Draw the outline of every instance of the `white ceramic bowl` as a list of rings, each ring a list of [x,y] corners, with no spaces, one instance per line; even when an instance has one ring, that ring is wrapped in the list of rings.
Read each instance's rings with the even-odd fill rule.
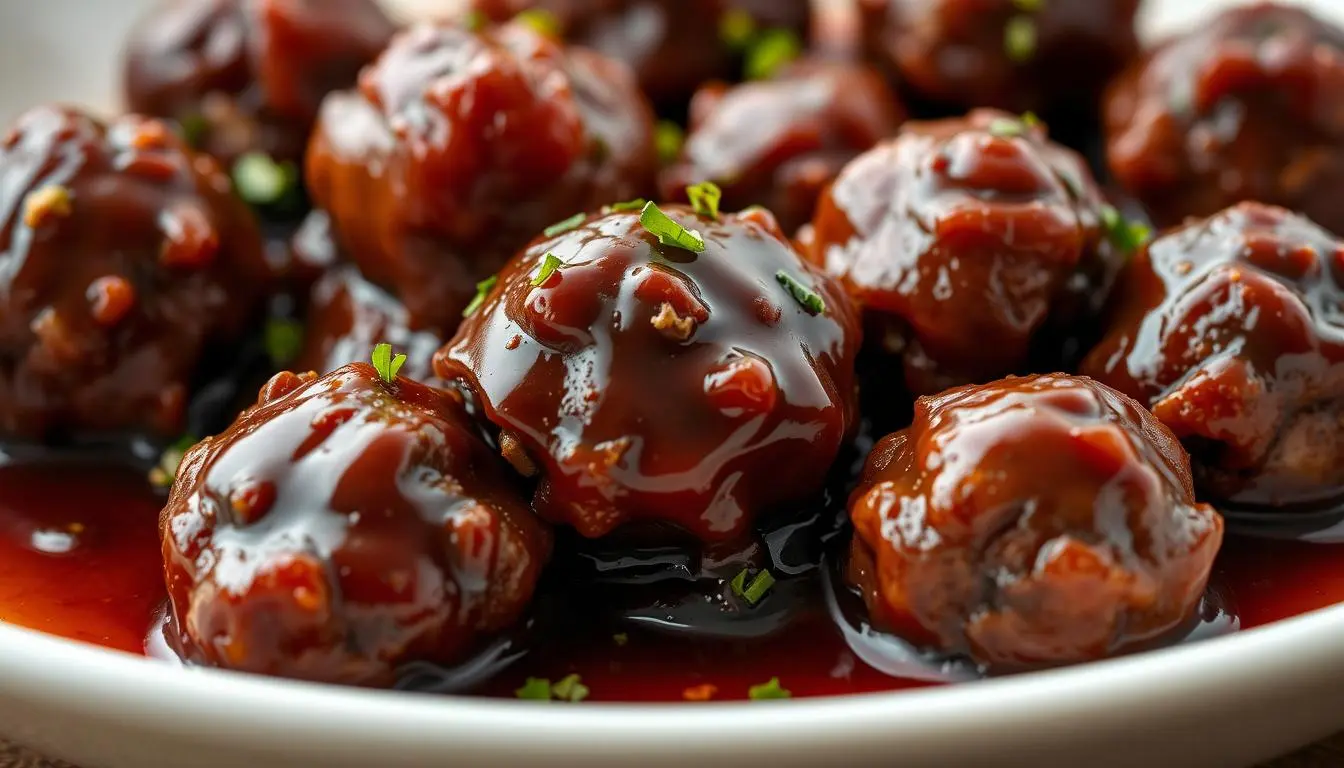
[[[1344,605],[1236,635],[1103,663],[939,689],[786,702],[680,705],[554,705],[341,689],[181,668],[0,625],[0,735],[88,768],[292,767],[383,768],[494,765],[671,766],[756,765],[774,768],[831,764],[917,766],[1246,766],[1344,728]],[[0,0],[0,61],[7,76],[0,94],[0,119],[7,120],[31,104],[54,99],[111,108],[118,50],[127,26],[149,0]],[[1149,33],[1185,23],[1226,3],[1209,0],[1149,0],[1145,28]],[[1318,0],[1321,11],[1344,18],[1340,0]],[[452,0],[398,0],[406,6],[443,7]]]

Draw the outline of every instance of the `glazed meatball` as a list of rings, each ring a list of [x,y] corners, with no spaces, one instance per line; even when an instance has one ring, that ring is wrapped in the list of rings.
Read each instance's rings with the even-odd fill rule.
[[[1134,25],[1139,0],[859,0],[864,35],[870,56],[888,68],[898,82],[915,96],[958,111],[983,106],[1014,110],[1052,111],[1080,103],[1095,104],[1097,91],[1139,50]]]
[[[662,195],[668,199],[681,199],[688,185],[711,180],[722,188],[724,207],[736,210],[756,204],[766,205],[789,233],[810,220],[820,193],[850,160],[894,132],[905,115],[878,74],[865,66],[816,60],[794,64],[775,78],[731,87],[723,82],[708,84],[697,92],[691,106],[691,130],[676,164],[665,171],[661,179]]]
[[[186,453],[159,525],[176,639],[185,658],[193,662],[243,671],[325,682],[378,686],[393,684],[398,666],[416,660],[449,666],[463,659],[475,642],[514,625],[527,607],[550,545],[549,534],[506,481],[498,459],[482,440],[457,399],[445,392],[399,377],[387,382],[369,365],[361,362],[322,376],[279,373],[262,390],[257,403],[221,434],[200,443]]]
[[[1030,366],[1037,346],[1054,356],[1063,345],[1060,336],[1100,307],[1122,260],[1104,223],[1116,214],[1105,205],[1080,156],[1050,141],[1040,124],[981,109],[962,119],[907,124],[898,137],[879,145],[851,162],[823,195],[805,245],[811,259],[842,281],[864,310],[874,349],[901,358],[906,386],[915,394],[930,394],[952,386],[989,380]]]
[[[641,88],[663,112],[680,114],[696,89],[708,79],[737,80],[740,73],[739,54],[746,37],[768,30],[783,30],[799,42],[806,40],[811,20],[810,0],[471,0],[471,6],[491,20],[505,21],[526,10],[538,9],[552,14],[563,37],[630,65],[637,74]]]
[[[1084,362],[1084,372],[1144,402],[1190,449],[1200,494],[1227,509],[1337,511],[1344,508],[1344,295],[1340,282],[1344,272],[1344,243],[1311,222],[1284,209],[1246,202],[1205,220],[1194,221],[1155,240],[1127,268],[1117,293],[1117,304],[1108,334]]]
[[[307,175],[313,200],[331,215],[337,239],[368,279],[391,290],[407,305],[412,328],[453,331],[477,284],[545,228],[579,211],[644,194],[652,182],[654,163],[651,112],[626,67],[582,49],[567,50],[523,24],[513,24],[478,33],[454,26],[417,26],[400,35],[376,63],[361,74],[359,91],[334,95],[325,102],[308,158]]]
[[[332,91],[352,85],[360,69],[384,48],[396,28],[372,0],[168,0],[140,23],[129,40],[125,68],[125,87],[129,106],[134,110],[179,121],[198,147],[229,165],[246,152],[261,152],[279,162],[300,163],[323,96]]]
[[[165,123],[128,115],[106,124],[69,108],[42,107],[24,114],[0,145],[0,210],[7,211],[0,234],[0,431],[23,440],[58,440],[98,435],[176,438],[184,429],[191,384],[212,345],[236,346],[255,319],[270,278],[256,224],[213,158],[194,154]]]
[[[868,461],[862,482],[850,498],[850,513],[856,529],[849,574],[864,594],[876,624],[917,644],[967,656],[990,668],[1006,669],[1086,661],[1111,655],[1174,630],[1194,615],[1222,539],[1222,520],[1210,506],[1194,502],[1188,458],[1174,436],[1133,400],[1089,379],[1052,374],[963,387],[918,400],[913,426],[880,440]]]
[[[1166,41],[1127,70],[1109,89],[1105,110],[1108,162],[1116,180],[1148,207],[1154,219],[1163,226],[1176,225],[1191,216],[1208,216],[1246,199],[1297,209],[1332,231],[1344,234],[1344,208],[1336,203],[1344,184],[1344,109],[1337,95],[1344,90],[1344,30],[1324,22],[1301,8],[1265,3],[1228,10],[1185,36]]]
[[[654,231],[642,225],[639,211],[609,213],[555,237],[538,240],[505,268],[482,304],[435,359],[436,373],[473,391],[485,416],[500,429],[500,445],[520,472],[539,476],[533,507],[547,520],[568,523],[590,538],[603,535],[627,521],[671,523],[707,542],[737,538],[761,513],[801,501],[817,491],[855,420],[853,365],[859,338],[856,316],[839,286],[802,260],[765,209],[711,218],[674,205],[661,210],[649,203],[643,215]],[[662,244],[655,231],[680,237],[682,245]]]

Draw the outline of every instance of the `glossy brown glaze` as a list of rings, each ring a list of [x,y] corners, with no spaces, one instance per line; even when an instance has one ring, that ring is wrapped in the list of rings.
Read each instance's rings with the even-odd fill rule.
[[[170,128],[156,120],[129,115],[106,124],[67,108],[43,107],[24,114],[0,146],[0,357],[0,430],[10,437],[39,440],[102,433],[130,433],[174,439],[183,429],[192,380],[210,343],[237,344],[255,317],[270,278],[256,224],[213,159],[192,153]]]
[[[879,442],[869,459],[862,482],[851,497],[850,510],[856,529],[850,573],[867,599],[876,624],[914,642],[952,653],[964,653],[991,669],[1070,663],[1105,657],[1157,637],[1192,618],[1222,539],[1222,520],[1210,506],[1194,502],[1188,459],[1177,440],[1135,401],[1088,379],[1051,374],[956,389],[918,400],[914,425]]]
[[[881,144],[851,162],[821,198],[811,232],[805,234],[805,254],[841,281],[864,308],[872,348],[902,358],[906,385],[914,394],[928,394],[961,384],[986,381],[1030,367],[1039,350],[1043,366],[1057,366],[1067,339],[1102,303],[1121,261],[1102,224],[1102,198],[1080,156],[1050,141],[1043,128],[993,110],[979,110],[962,119],[907,124],[897,138]]]
[[[1226,11],[1185,35],[1165,42],[1131,67],[1109,88],[1105,112],[1108,160],[1116,180],[1146,205],[1159,225],[1176,225],[1188,216],[1209,216],[1241,201],[1254,200],[1298,210],[1332,231],[1344,234],[1344,210],[1336,201],[1344,191],[1344,110],[1337,95],[1344,90],[1344,31],[1300,8],[1266,2]]]
[[[870,56],[890,70],[899,84],[914,94],[958,111],[978,107],[995,107],[1017,111],[1053,111],[1072,102],[1095,103],[1098,91],[1138,50],[1134,20],[1140,0],[859,0],[863,33]]]
[[[800,504],[817,491],[855,420],[853,368],[859,334],[857,317],[838,285],[800,259],[768,212],[760,209],[710,220],[671,205],[667,215],[702,234],[706,249],[701,254],[662,244],[641,226],[638,212],[606,214],[554,238],[538,240],[504,269],[495,288],[434,361],[440,378],[463,381],[478,397],[485,416],[502,430],[501,443],[517,445],[513,463],[540,475],[533,507],[548,520],[569,523],[586,536],[602,536],[628,520],[671,522],[706,541],[726,540],[743,533],[760,513]],[[817,292],[826,304],[823,313],[810,316],[776,279],[782,270]],[[534,287],[546,254],[558,258],[562,265]]]
[[[550,546],[550,535],[506,481],[498,459],[483,442],[456,397],[403,378],[385,383],[370,365],[361,362],[321,377],[281,372],[262,389],[258,403],[221,435],[205,440],[186,453],[160,524],[168,590],[183,658],[213,666],[311,680],[366,685],[391,685],[399,665],[416,660],[452,665],[484,637],[513,625],[526,608]]]
[[[674,114],[681,112],[697,88],[707,80],[740,80],[739,50],[719,33],[726,14],[746,14],[755,30],[778,29],[790,32],[805,42],[811,22],[810,0],[471,0],[471,7],[494,21],[506,21],[524,10],[541,9],[553,15],[564,38],[627,64],[637,73],[641,88],[661,110]]]
[[[168,0],[143,19],[128,41],[124,76],[127,101],[132,110],[180,121],[198,147],[229,165],[244,152],[263,152],[278,161],[300,163],[322,99],[329,92],[352,85],[361,67],[373,59],[387,43],[396,28],[373,0]]]
[[[544,228],[579,211],[645,194],[651,185],[654,165],[651,111],[626,67],[583,49],[565,49],[521,23],[478,33],[454,26],[418,26],[401,34],[378,62],[362,73],[359,91],[334,95],[325,103],[308,159],[307,176],[314,202],[331,214],[337,238],[367,278],[393,291],[407,306],[412,327],[452,332],[477,285]]]
[[[1086,373],[1144,402],[1189,447],[1202,497],[1239,510],[1329,512],[1344,510],[1344,292],[1344,243],[1306,219],[1276,207],[1247,202],[1165,234],[1140,253],[1123,275],[1109,332],[1083,363]]]
[[[820,193],[852,158],[894,133],[905,114],[877,72],[863,65],[814,60],[796,63],[772,79],[733,86],[720,82],[708,84],[697,91],[691,106],[691,129],[677,162],[662,174],[660,186],[664,199],[685,200],[685,186],[711,180],[722,188],[724,209],[735,210],[762,204],[773,212],[786,232],[792,232],[811,219]]]

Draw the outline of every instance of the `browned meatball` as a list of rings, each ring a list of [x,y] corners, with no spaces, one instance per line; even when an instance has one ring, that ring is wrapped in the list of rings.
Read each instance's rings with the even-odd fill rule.
[[[914,425],[879,442],[869,459],[862,482],[849,500],[856,533],[849,573],[864,594],[877,625],[918,644],[968,656],[992,669],[1079,662],[1108,656],[1160,636],[1193,617],[1222,539],[1222,520],[1210,506],[1194,502],[1188,459],[1175,437],[1136,402],[1089,379],[1052,374],[960,388],[918,400]]]
[[[180,121],[198,147],[230,166],[243,153],[262,152],[277,161],[300,163],[323,96],[332,91],[352,85],[360,69],[381,51],[396,29],[374,0],[169,0],[148,15],[134,32],[128,44],[125,72],[126,99],[133,110]]]
[[[679,114],[694,92],[705,80],[738,80],[740,73],[739,56],[747,38],[771,30],[786,32],[800,43],[806,41],[811,21],[810,0],[471,0],[470,6],[490,20],[505,21],[526,10],[540,10],[550,14],[564,38],[631,65],[638,77],[640,86],[663,112]]]
[[[7,212],[0,235],[0,428],[9,436],[38,440],[103,433],[172,438],[182,433],[191,382],[210,344],[236,345],[256,316],[270,276],[256,224],[213,159],[193,153],[163,122],[131,115],[105,124],[68,108],[42,107],[23,114],[0,146],[0,209]]]
[[[691,130],[677,163],[664,172],[660,184],[665,199],[684,199],[684,189],[689,185],[710,180],[722,187],[724,207],[736,210],[760,203],[771,210],[788,233],[810,220],[821,192],[852,158],[895,132],[905,113],[875,70],[859,65],[811,60],[792,65],[773,79],[732,86],[719,82],[706,85],[697,92],[691,106]]]
[[[398,667],[414,660],[452,666],[477,642],[514,624],[527,606],[550,546],[549,533],[531,514],[454,396],[400,377],[388,383],[368,363],[347,366],[323,377],[279,373],[262,390],[257,403],[219,436],[205,440],[186,453],[161,520],[161,537],[176,640],[189,661],[237,670],[318,681],[376,686],[393,684]]]
[[[813,231],[805,236],[809,257],[841,280],[864,309],[873,347],[902,358],[907,388],[915,394],[927,394],[960,384],[985,381],[1029,367],[1036,345],[1056,354],[1062,336],[1101,305],[1121,262],[1103,221],[1113,218],[1080,156],[1048,140],[1044,127],[991,110],[979,110],[962,119],[907,124],[898,137],[863,154],[847,166],[819,203]]]
[[[608,213],[552,238],[540,239],[507,266],[482,304],[435,359],[436,373],[445,380],[459,380],[477,396],[484,415],[501,429],[501,444],[516,467],[540,479],[533,506],[546,519],[571,524],[587,537],[602,536],[628,520],[669,522],[708,542],[737,538],[762,513],[795,504],[820,490],[826,472],[855,423],[854,358],[859,341],[856,317],[840,287],[801,259],[764,208],[711,219],[679,206],[666,208],[661,228],[654,223],[651,204],[644,216],[660,232],[681,231],[683,246],[662,244],[636,211]]]
[[[393,291],[406,305],[412,327],[452,332],[477,284],[543,229],[580,211],[645,193],[653,179],[652,115],[626,67],[582,49],[567,50],[521,23],[476,33],[454,26],[418,26],[400,35],[378,61],[361,75],[359,91],[334,95],[326,101],[309,154],[307,175],[314,202],[330,213],[337,238],[367,278]]]
[[[1228,10],[1191,32],[1160,45],[1120,77],[1108,92],[1105,114],[1109,166],[1117,180],[1148,207],[1154,219],[1163,226],[1178,224],[1188,216],[1208,216],[1246,199],[1297,209],[1332,231],[1344,234],[1344,209],[1337,201],[1344,187],[1344,104],[1338,97],[1344,90],[1344,31],[1297,7],[1263,3]]]
[[[1201,494],[1225,508],[1237,510],[1335,512],[1344,510],[1344,295],[1344,243],[1306,219],[1279,208],[1245,202],[1208,219],[1190,223],[1155,240],[1128,266],[1117,292],[1117,304],[1107,336],[1084,362],[1084,372],[1151,406],[1153,411],[1190,449]]]
[[[1014,110],[1052,111],[1079,102],[1095,104],[1097,92],[1138,50],[1134,21],[1140,0],[859,0],[863,29],[870,55],[890,68],[897,81],[915,95],[957,110],[984,106]]]

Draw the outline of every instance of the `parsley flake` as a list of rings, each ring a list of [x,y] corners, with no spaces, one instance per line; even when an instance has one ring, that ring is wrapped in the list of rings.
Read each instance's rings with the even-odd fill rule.
[[[468,317],[475,313],[484,303],[488,295],[497,283],[497,276],[492,276],[476,284],[476,293],[473,299],[463,311],[463,317]]]
[[[752,700],[763,700],[786,699],[791,698],[792,694],[789,690],[783,688],[778,677],[773,677],[765,683],[751,686],[748,691],[748,697]]]
[[[781,270],[776,273],[776,279],[790,294],[799,305],[809,314],[815,316],[825,311],[826,306],[823,298],[817,293],[803,284],[786,271]]]
[[[521,688],[515,690],[515,696],[520,699],[529,700],[537,700],[550,701],[552,696],[552,686],[548,679],[529,677]]]
[[[686,187],[686,193],[697,215],[704,216],[717,221],[720,213],[720,204],[722,197],[722,190],[710,180]]]
[[[685,137],[684,130],[674,122],[663,120],[658,123],[655,130],[655,144],[658,157],[664,165],[675,162],[680,154]]]
[[[187,145],[194,149],[201,149],[210,128],[208,120],[202,114],[188,114],[180,117],[177,121],[180,134]]]
[[[1026,128],[1022,121],[1012,118],[995,118],[989,123],[988,131],[991,135],[1000,138],[1014,138],[1022,136],[1025,132]]]
[[[1152,238],[1152,229],[1142,222],[1126,219],[1114,206],[1106,205],[1101,208],[1101,220],[1111,242],[1124,253],[1129,255],[1134,253]]]
[[[555,14],[547,10],[539,8],[532,8],[522,11],[513,17],[513,21],[529,27],[539,34],[556,40],[562,36],[562,26],[559,19]]]
[[[382,380],[387,383],[393,383],[407,358],[406,354],[398,354],[393,357],[393,346],[388,343],[380,343],[375,346],[371,356],[372,364]]]
[[[746,587],[742,592],[742,596],[748,604],[754,606],[760,602],[777,581],[767,568],[760,572]]]
[[[797,36],[792,31],[784,29],[771,29],[764,32],[753,41],[746,54],[745,75],[749,80],[764,80],[775,76],[779,71],[799,57],[802,51],[802,46]]]
[[[1038,35],[1035,21],[1028,16],[1015,16],[1010,19],[1005,27],[1004,38],[1004,49],[1010,61],[1021,64],[1028,61],[1035,55],[1038,39]]]
[[[297,190],[298,180],[298,169],[290,162],[278,163],[264,153],[254,152],[243,155],[235,162],[232,171],[234,185],[240,197],[251,205],[258,206],[275,205]]]
[[[720,40],[728,49],[735,51],[743,51],[749,46],[756,33],[756,21],[750,12],[740,8],[734,8],[724,13],[720,18],[718,31]]]
[[[649,202],[643,198],[637,198],[632,200],[615,203],[604,207],[603,212],[605,214],[621,212],[627,212],[640,210]]]
[[[296,320],[280,318],[272,318],[267,323],[264,330],[265,347],[272,364],[277,367],[287,366],[297,358],[302,346],[304,331],[303,325]]]
[[[531,281],[532,287],[537,287],[542,285],[562,266],[563,262],[551,252],[547,252],[536,274]]]
[[[641,211],[640,222],[644,228],[656,236],[661,244],[669,245],[697,253],[705,251],[705,244],[702,237],[697,231],[686,228],[671,218],[653,202],[648,202]]]
[[[579,702],[587,698],[590,693],[590,689],[582,684],[580,674],[570,674],[551,686],[550,691],[554,698],[562,701]]]
[[[544,236],[550,238],[574,230],[583,224],[586,219],[586,214],[581,212],[545,228],[543,231]]]
[[[746,585],[746,580],[748,576],[748,569],[744,568],[730,581],[730,587],[733,593],[739,597],[743,596]]]

